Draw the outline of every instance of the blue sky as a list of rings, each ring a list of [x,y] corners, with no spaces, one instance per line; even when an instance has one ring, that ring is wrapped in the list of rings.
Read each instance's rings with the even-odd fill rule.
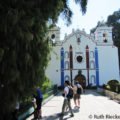
[[[90,29],[91,29],[96,26],[98,21],[102,21],[102,20],[106,21],[108,16],[112,14],[114,13],[112,12],[119,10],[120,8],[120,0],[88,0],[87,11],[85,15],[82,15],[81,10],[80,12],[80,7],[74,3],[74,0],[68,0],[70,1],[69,5],[72,11],[73,11],[72,24],[68,27],[66,26],[64,21],[63,21],[61,17],[60,16],[57,24],[61,29],[61,40],[63,40],[65,33],[70,34],[73,28],[76,30],[77,29],[81,29],[79,30],[85,29],[86,33],[90,34]]]

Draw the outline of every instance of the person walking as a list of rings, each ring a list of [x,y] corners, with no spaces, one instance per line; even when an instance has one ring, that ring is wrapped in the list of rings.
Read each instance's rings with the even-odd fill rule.
[[[71,115],[69,116],[74,117],[74,115],[71,107],[70,100],[72,98],[69,94],[71,93],[72,95],[72,90],[73,92],[71,85],[70,87],[70,82],[69,81],[65,81],[64,86],[65,84],[63,95],[64,93],[63,97],[64,95],[64,100],[62,108],[62,113],[60,114],[63,118],[65,111],[66,107],[68,107],[71,114]]]
[[[75,108],[80,108],[80,102],[81,94],[83,93],[83,89],[81,85],[80,85],[78,81],[76,81],[74,87],[73,86],[74,94],[74,100]]]

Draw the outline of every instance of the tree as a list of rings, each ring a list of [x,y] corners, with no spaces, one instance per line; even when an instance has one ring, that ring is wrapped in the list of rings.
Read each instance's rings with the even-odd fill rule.
[[[0,3],[0,114],[1,112],[0,119],[2,120],[6,119],[8,120],[8,118],[6,118],[6,114],[10,113],[14,109],[16,101],[25,98],[26,96],[30,96],[33,88],[35,86],[36,86],[39,82],[41,86],[43,81],[45,77],[45,73],[44,72],[47,65],[49,50],[49,43],[47,38],[45,37],[47,32],[48,28],[46,23],[50,20],[52,20],[54,24],[61,12],[66,19],[68,26],[71,22],[72,12],[69,7],[68,2],[68,0],[1,0]],[[82,10],[83,15],[86,11],[87,0],[75,0],[75,2],[80,4],[80,6]],[[8,116],[10,120],[10,116]]]
[[[102,21],[98,21],[97,25],[95,26],[97,27],[92,28],[90,31],[90,33],[94,33],[97,28],[98,27],[103,26],[107,23],[104,22],[104,20]]]
[[[113,38],[114,44],[118,47],[120,47],[120,10],[116,11],[111,15],[108,16],[107,23],[108,25],[113,27]]]

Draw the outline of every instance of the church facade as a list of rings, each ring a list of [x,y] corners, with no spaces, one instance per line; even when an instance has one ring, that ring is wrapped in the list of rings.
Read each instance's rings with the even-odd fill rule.
[[[112,34],[112,27],[109,27],[105,25],[104,26],[98,27],[93,34],[89,35],[90,34],[86,34],[84,30],[75,30],[73,29],[71,34],[67,35],[65,35],[64,40],[60,41],[60,28],[56,27],[53,28],[49,34],[49,37],[54,40],[53,47],[53,48],[50,55],[50,59],[46,73],[47,77],[51,80],[53,84],[57,84],[59,86],[63,86],[65,80],[68,80],[74,83],[75,76],[77,75],[79,70],[82,71],[82,75],[84,75],[86,79],[86,86],[90,85],[93,86],[99,86],[105,84],[110,80],[114,79],[119,80],[119,70],[118,49],[113,45]]]

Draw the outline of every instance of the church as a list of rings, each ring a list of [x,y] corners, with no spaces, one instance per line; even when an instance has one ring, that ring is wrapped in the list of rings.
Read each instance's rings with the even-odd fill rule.
[[[71,33],[72,34],[65,35],[64,40],[60,40],[60,28],[56,26],[51,29],[48,35],[53,42],[51,43],[52,45],[52,49],[49,58],[50,60],[48,66],[46,70],[46,76],[51,80],[53,84],[57,84],[59,86],[63,86],[65,80],[68,80],[74,83],[75,78],[78,74],[80,70],[82,74],[85,78],[85,85],[88,86],[88,85],[95,86],[100,86],[107,83],[110,79],[111,80],[115,79],[119,81],[120,76],[119,75],[119,67],[118,48],[113,44],[112,35],[112,27],[108,27],[107,25],[102,25],[104,26],[97,27],[94,33],[90,34],[88,34],[83,30],[78,30],[80,29],[75,30],[73,29]]]

